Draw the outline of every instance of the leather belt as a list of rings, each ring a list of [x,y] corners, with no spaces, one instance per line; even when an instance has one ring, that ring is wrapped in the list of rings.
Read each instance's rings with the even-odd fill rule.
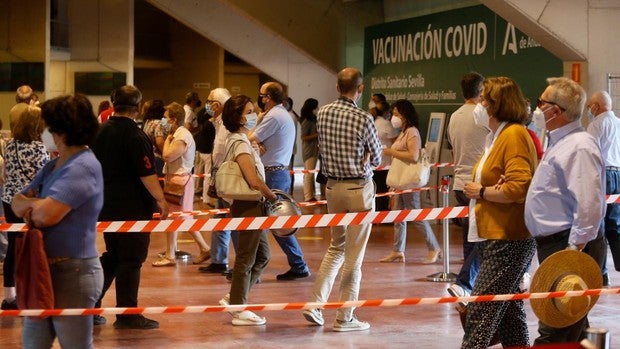
[[[367,178],[363,177],[334,177],[328,176],[327,178],[331,180],[340,181],[349,181],[360,180],[364,180]]]
[[[610,166],[609,166],[605,168],[607,169],[605,170],[610,171],[620,171],[620,167]]]
[[[71,259],[70,257],[47,257],[48,264],[52,265],[53,264],[59,263]]]
[[[271,172],[284,170],[288,170],[288,166],[283,165],[280,165],[276,166],[268,166],[264,167],[264,170],[267,172]]]

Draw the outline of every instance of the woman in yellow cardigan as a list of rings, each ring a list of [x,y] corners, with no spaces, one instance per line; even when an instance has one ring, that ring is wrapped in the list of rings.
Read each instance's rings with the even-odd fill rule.
[[[506,76],[486,79],[481,101],[473,111],[476,122],[490,129],[485,146],[485,151],[474,169],[473,175],[474,181],[465,184],[464,193],[470,200],[469,241],[477,242],[481,260],[480,269],[472,295],[501,294],[517,293],[520,281],[534,255],[535,242],[524,224],[524,203],[527,191],[537,163],[535,148],[522,122],[527,118],[525,99],[516,82]],[[462,348],[487,348],[494,333],[498,332],[503,347],[524,347],[529,345],[526,317],[522,301],[506,302],[487,302],[469,303]]]

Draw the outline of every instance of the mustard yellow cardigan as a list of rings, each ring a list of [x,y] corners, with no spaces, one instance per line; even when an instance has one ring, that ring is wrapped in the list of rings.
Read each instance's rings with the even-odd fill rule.
[[[475,212],[479,237],[487,239],[522,240],[531,236],[525,225],[524,218],[524,201],[537,164],[536,152],[531,137],[523,125],[514,123],[509,123],[501,130],[485,163],[481,173],[481,185],[486,186],[494,186],[499,180],[501,175],[505,175],[505,181],[502,188],[506,196],[511,199],[514,203],[498,203],[480,199],[476,201]],[[475,175],[479,161],[473,169]]]

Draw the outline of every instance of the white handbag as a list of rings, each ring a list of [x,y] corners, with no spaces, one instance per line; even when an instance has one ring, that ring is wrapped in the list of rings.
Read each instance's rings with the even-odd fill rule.
[[[226,160],[233,149],[238,142],[244,142],[240,140],[233,143],[227,151],[224,162],[220,166],[216,172],[215,183],[217,194],[220,197],[226,199],[250,201],[260,201],[263,193],[250,187],[244,177],[238,164],[234,159]]]
[[[430,175],[430,164],[425,149],[421,148],[418,162],[406,162],[394,157],[393,157],[386,180],[386,184],[393,189],[400,190],[423,187],[428,183]]]

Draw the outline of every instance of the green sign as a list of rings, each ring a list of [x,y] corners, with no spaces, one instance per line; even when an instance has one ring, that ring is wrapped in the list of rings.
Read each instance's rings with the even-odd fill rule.
[[[421,132],[424,137],[430,111],[452,113],[463,103],[460,86],[461,77],[467,72],[476,71],[485,76],[506,76],[515,79],[528,99],[535,101],[546,87],[546,77],[563,75],[562,61],[554,56],[525,34],[484,6],[480,5],[436,14],[367,27],[365,31],[364,70],[364,106],[368,103],[372,94],[382,92],[390,102],[400,99],[407,99],[413,103],[421,117]]]

